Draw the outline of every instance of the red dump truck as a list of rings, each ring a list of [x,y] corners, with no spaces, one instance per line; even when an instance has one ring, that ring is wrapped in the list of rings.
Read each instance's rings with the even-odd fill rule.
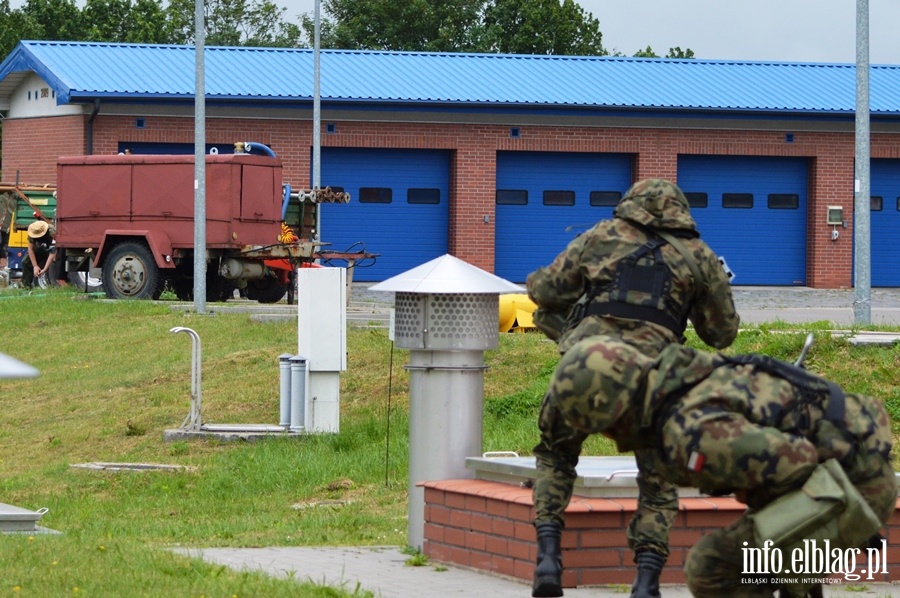
[[[58,162],[56,232],[57,246],[65,251],[68,272],[100,268],[103,291],[111,298],[158,298],[167,284],[181,300],[192,300],[194,284],[194,157],[190,155],[97,155],[60,158]],[[246,297],[263,302],[276,302],[286,294],[291,274],[298,265],[315,261],[318,244],[314,241],[317,201],[348,201],[346,194],[310,194],[300,197],[282,182],[282,162],[273,155],[237,154],[206,155],[206,279],[207,301],[225,300],[237,288],[245,289]],[[292,227],[282,224],[293,217]]]

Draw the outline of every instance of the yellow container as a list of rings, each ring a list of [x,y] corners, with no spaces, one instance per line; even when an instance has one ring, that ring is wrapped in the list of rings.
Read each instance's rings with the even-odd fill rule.
[[[530,329],[536,329],[533,320],[533,313],[537,307],[535,303],[528,298],[527,294],[502,294],[499,298],[499,332],[523,332]]]

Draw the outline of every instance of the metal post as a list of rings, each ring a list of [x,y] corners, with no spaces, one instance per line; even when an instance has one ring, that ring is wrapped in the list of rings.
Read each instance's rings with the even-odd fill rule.
[[[205,80],[204,63],[205,41],[204,0],[195,0],[195,56],[196,70],[195,93],[195,185],[194,208],[194,262],[193,266],[194,278],[194,303],[195,311],[200,314],[206,314],[206,247],[205,140]]]
[[[313,164],[312,183],[313,189],[318,190],[321,185],[321,110],[320,83],[320,0],[315,0],[314,21],[314,86],[313,109]],[[316,212],[316,227],[314,240],[321,240],[320,228],[321,224],[321,209]]]
[[[293,433],[299,433],[304,431],[305,425],[306,384],[307,366],[307,358],[298,355],[290,358],[291,381],[290,406],[290,420],[289,431]]]
[[[293,355],[287,354],[281,354],[279,358],[280,386],[280,416],[279,425],[287,429],[290,424],[291,402],[291,365],[290,361]]]
[[[871,208],[870,187],[870,116],[869,93],[869,47],[868,0],[857,0],[856,31],[856,120],[854,207],[854,259],[855,287],[854,315],[856,324],[871,324],[871,269],[870,212]]]

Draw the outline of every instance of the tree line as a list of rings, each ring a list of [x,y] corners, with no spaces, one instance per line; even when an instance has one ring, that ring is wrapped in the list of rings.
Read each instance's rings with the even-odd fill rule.
[[[573,0],[323,0],[320,27],[321,48],[448,52],[467,52],[593,56],[624,55],[603,46],[599,20]],[[0,55],[7,56],[21,39],[134,43],[189,44],[194,43],[195,0],[86,0],[81,8],[74,0],[27,0],[20,8],[12,9],[8,0],[0,0]],[[314,33],[313,15],[305,13],[295,23],[288,19],[287,11],[270,0],[204,0],[206,45],[293,48],[311,47]],[[669,58],[694,58],[692,50],[670,47]],[[643,57],[658,56],[649,45],[632,55]]]

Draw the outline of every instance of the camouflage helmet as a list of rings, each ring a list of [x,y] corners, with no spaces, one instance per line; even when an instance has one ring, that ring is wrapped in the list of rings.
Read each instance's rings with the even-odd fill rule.
[[[630,406],[632,399],[642,392],[647,368],[652,360],[630,345],[611,337],[594,336],[582,340],[571,347],[561,359],[555,371],[550,391],[551,399],[555,401],[564,419],[572,428],[587,433],[601,433],[615,423]]]
[[[661,205],[666,199],[673,199],[680,203],[682,207],[688,208],[689,204],[686,197],[680,188],[675,184],[665,179],[652,178],[639,181],[633,184],[622,199],[640,196],[644,197],[646,201],[659,203]]]
[[[654,221],[661,222],[675,223],[686,221],[693,225],[693,221],[690,216],[690,209],[688,200],[679,187],[670,181],[663,179],[646,179],[637,182],[632,185],[620,201],[615,210],[616,216],[630,220],[634,220],[646,225],[653,225]]]

